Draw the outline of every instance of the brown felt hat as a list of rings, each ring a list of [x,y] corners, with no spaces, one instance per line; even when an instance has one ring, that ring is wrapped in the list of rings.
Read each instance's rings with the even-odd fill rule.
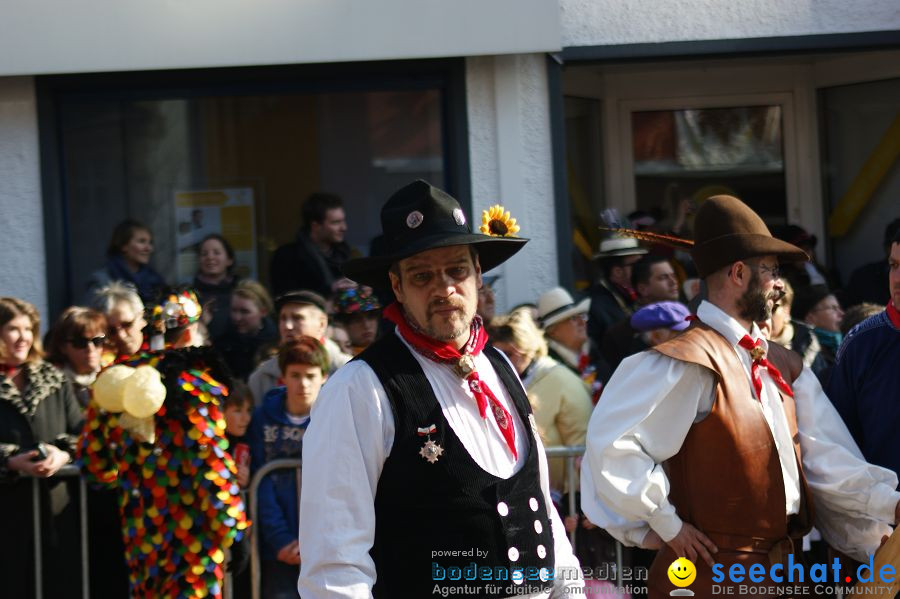
[[[706,277],[723,267],[735,262],[758,256],[775,255],[780,261],[809,261],[808,255],[799,247],[773,237],[764,222],[751,208],[735,197],[724,195],[717,195],[709,198],[702,204],[696,215],[694,225],[694,245],[690,253],[701,277]]]

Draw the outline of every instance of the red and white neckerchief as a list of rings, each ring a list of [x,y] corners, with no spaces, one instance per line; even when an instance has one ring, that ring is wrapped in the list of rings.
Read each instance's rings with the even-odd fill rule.
[[[435,362],[452,365],[457,373],[465,379],[476,400],[481,417],[486,419],[489,404],[496,424],[514,459],[517,459],[514,425],[510,414],[487,385],[481,381],[475,368],[473,357],[478,355],[487,343],[488,336],[482,324],[481,318],[476,315],[471,324],[469,338],[461,352],[449,344],[432,339],[418,332],[408,321],[399,302],[393,302],[383,311],[383,317],[396,325],[401,335],[418,353]]]
[[[775,384],[788,396],[793,397],[793,392],[789,384],[785,381],[780,372],[765,356],[765,351],[762,346],[762,339],[759,339],[754,342],[749,335],[745,335],[738,343],[743,348],[748,350],[752,359],[751,372],[751,376],[758,400],[761,401],[762,385],[761,374],[758,372],[760,367],[764,367]]]

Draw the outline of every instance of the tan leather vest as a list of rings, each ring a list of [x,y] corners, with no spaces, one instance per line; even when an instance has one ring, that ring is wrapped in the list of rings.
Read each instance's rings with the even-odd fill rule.
[[[697,364],[712,371],[716,376],[715,397],[711,412],[705,419],[692,425],[679,452],[664,464],[671,485],[669,497],[680,517],[704,532],[775,540],[788,535],[783,477],[774,440],[746,373],[730,342],[709,326],[696,321],[693,326],[677,337],[654,348],[658,352],[678,360]],[[800,475],[801,498],[800,527],[808,529],[812,521],[811,498],[800,460],[800,450],[794,399],[780,392],[792,437]],[[787,383],[792,384],[802,370],[802,361],[795,354],[775,343],[769,343],[768,358],[781,372]]]

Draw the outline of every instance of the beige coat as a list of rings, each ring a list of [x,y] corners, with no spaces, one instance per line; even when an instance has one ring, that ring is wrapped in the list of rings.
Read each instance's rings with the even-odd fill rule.
[[[527,391],[533,408],[535,419],[542,441],[546,447],[580,445],[585,443],[587,427],[593,408],[588,389],[581,379],[566,366],[548,357],[539,357],[525,381]],[[549,461],[550,484],[551,490],[565,491],[567,486],[565,480],[565,459],[552,457]]]

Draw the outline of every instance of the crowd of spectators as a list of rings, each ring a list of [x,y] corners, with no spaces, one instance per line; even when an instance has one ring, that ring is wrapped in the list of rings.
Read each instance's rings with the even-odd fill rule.
[[[339,266],[355,252],[345,243],[346,217],[338,196],[316,193],[304,204],[302,228],[295,241],[276,250],[270,267],[269,286],[235,275],[236,253],[225,236],[210,233],[197,245],[198,269],[191,284],[203,306],[202,329],[196,344],[210,345],[220,352],[236,381],[223,406],[227,437],[238,468],[237,483],[246,490],[254,473],[274,458],[299,458],[311,406],[328,376],[388,331],[380,316],[389,299],[342,276]],[[41,487],[45,562],[58,565],[46,579],[45,596],[57,588],[78,589],[77,529],[70,483],[54,475],[76,457],[73,439],[80,433],[93,382],[104,365],[149,348],[146,310],[168,279],[152,268],[153,234],[145,225],[129,219],[113,229],[105,265],[92,275],[82,303],[60,313],[45,336],[46,352],[39,336],[41,318],[31,304],[15,298],[0,297],[0,504],[11,517],[8,540],[0,544],[0,558],[10,596],[29,597],[33,593],[31,489],[21,475],[47,479]],[[584,444],[589,417],[614,369],[626,358],[666,340],[686,328],[704,289],[692,276],[693,266],[670,248],[615,236],[603,241],[594,257],[595,276],[583,299],[558,286],[508,313],[498,313],[494,292],[497,276],[485,276],[477,305],[494,345],[505,353],[527,389],[540,435],[547,446]],[[783,295],[770,321],[761,324],[769,338],[797,352],[826,386],[842,341],[850,327],[883,310],[888,297],[886,260],[878,260],[850,274],[851,285],[841,288],[837,277],[815,262],[784,272]],[[257,492],[260,514],[249,542],[260,543],[264,597],[295,597],[299,564],[296,474],[283,470],[264,479]],[[113,500],[97,489],[90,494],[91,587],[101,596],[124,596],[127,586]],[[551,489],[568,528],[596,529],[582,514],[567,514],[565,496],[578,490],[567,486],[561,462],[550,464]],[[585,566],[608,558],[608,538],[576,546]],[[812,251],[817,240],[795,225],[775,234]],[[245,560],[234,560],[234,597],[250,596]],[[887,251],[900,226],[900,218],[889,224],[884,236]],[[635,565],[645,559],[635,553]],[[103,570],[93,568],[102,558]]]

